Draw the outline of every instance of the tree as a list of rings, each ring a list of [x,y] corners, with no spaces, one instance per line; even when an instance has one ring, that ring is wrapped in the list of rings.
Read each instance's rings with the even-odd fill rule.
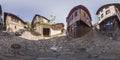
[[[46,20],[48,21],[46,22],[43,21],[47,19],[45,19],[41,17],[39,21],[38,22],[39,25],[50,25],[50,21]]]
[[[50,15],[51,17],[51,22],[50,20],[51,24],[55,24],[56,16]]]
[[[27,28],[30,29],[31,27],[31,25],[29,21],[25,22],[27,23]]]

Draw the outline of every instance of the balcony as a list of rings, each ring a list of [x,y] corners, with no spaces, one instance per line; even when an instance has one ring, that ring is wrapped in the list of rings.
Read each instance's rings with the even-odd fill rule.
[[[80,20],[80,15],[79,15],[75,17],[70,21],[71,22],[67,25],[69,26],[73,24],[77,21]]]

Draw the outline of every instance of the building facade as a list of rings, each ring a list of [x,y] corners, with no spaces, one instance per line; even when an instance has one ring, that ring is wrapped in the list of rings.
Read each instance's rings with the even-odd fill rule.
[[[98,20],[99,30],[102,31],[115,31],[119,29],[120,27],[120,4],[118,3],[115,3],[111,4],[107,4],[100,7],[96,13],[97,16],[98,14]]]
[[[80,37],[86,34],[91,30],[92,26],[91,21],[92,21],[91,16],[87,8],[82,5],[81,5],[74,7],[69,13],[67,19],[66,17],[67,27],[67,34],[69,37],[76,38]]]
[[[50,20],[49,20],[46,18],[42,16],[36,14],[33,19],[31,24],[32,28],[32,29],[37,35],[46,36],[50,36]]]
[[[55,30],[59,30],[64,29],[64,24],[62,23],[55,23],[57,24],[52,24],[52,28]]]
[[[3,28],[3,20],[1,16],[2,16],[2,8],[0,4],[0,30],[4,29]]]
[[[62,23],[55,23],[57,24],[52,24],[51,27],[51,37],[53,35],[64,34],[65,30],[64,28],[64,24]]]
[[[24,30],[26,26],[26,21],[25,23],[22,19],[15,15],[14,14],[5,12],[4,15],[4,30],[8,32],[16,32],[20,30]]]
[[[64,32],[64,24],[62,23],[51,24],[49,19],[47,19],[47,18],[40,15],[36,14],[33,19],[31,24],[32,28],[31,26],[33,33],[34,31],[34,34],[44,37],[48,37],[56,35],[61,34]]]
[[[0,4],[0,16],[2,16],[2,8]]]

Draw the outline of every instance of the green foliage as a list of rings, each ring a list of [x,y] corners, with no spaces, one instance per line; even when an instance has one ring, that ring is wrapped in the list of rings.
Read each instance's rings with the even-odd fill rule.
[[[37,23],[40,25],[50,25],[50,24],[49,20],[48,22],[44,22],[43,18],[40,18],[39,22]]]
[[[30,29],[31,27],[31,25],[29,21],[25,22],[27,23],[27,28]]]

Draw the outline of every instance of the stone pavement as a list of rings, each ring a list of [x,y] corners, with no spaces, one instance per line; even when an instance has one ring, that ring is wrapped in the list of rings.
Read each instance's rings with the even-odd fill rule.
[[[91,59],[95,60],[93,59],[102,60],[100,59],[105,60],[114,60],[119,59],[120,55],[120,39],[118,38],[117,37],[115,41],[112,37],[108,37],[103,35],[96,31],[92,31],[90,32],[86,35],[80,38],[75,39],[71,40],[67,39],[67,37],[65,36],[61,36],[57,37],[57,36],[53,38],[49,39],[42,39],[35,41],[37,40],[30,40],[15,36],[11,35],[5,36],[0,36],[0,60],[9,60],[7,59],[16,60],[63,60],[61,59],[66,60],[80,60],[80,59],[82,60],[83,58],[83,56],[85,60],[86,60],[88,59],[86,58],[92,57],[92,59],[91,58],[87,60],[93,60]],[[11,46],[13,44],[19,44],[21,47],[18,49],[12,49]],[[51,47],[55,47],[57,49],[55,50],[51,50]],[[51,57],[49,58],[43,58],[45,57]],[[71,57],[75,57],[76,58],[71,58]],[[57,58],[54,57],[59,57]],[[98,57],[96,58],[93,57]],[[81,56],[82,58],[80,58]]]
[[[36,60],[117,60],[115,59],[105,59],[93,58],[89,59],[91,58],[87,59],[89,58],[39,58]]]
[[[18,56],[20,57],[0,57],[0,60],[120,60],[118,59],[103,58],[79,58],[71,57],[67,58],[63,57],[65,58],[55,57],[46,57],[38,58],[34,58],[27,56],[22,57]]]

